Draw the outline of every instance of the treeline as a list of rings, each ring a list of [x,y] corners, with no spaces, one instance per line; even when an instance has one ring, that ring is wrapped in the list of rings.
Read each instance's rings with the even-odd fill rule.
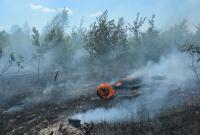
[[[200,25],[196,25],[196,32],[191,32],[188,27],[188,21],[184,19],[173,26],[159,30],[156,26],[156,18],[155,14],[150,17],[141,17],[139,12],[133,22],[126,24],[123,18],[119,18],[118,20],[113,19],[109,19],[107,10],[93,22],[87,30],[83,26],[83,21],[81,21],[80,26],[73,28],[71,33],[66,32],[69,22],[67,10],[64,10],[58,14],[46,25],[41,33],[40,33],[36,27],[30,29],[27,23],[22,27],[17,25],[13,26],[10,33],[3,30],[0,33],[0,58],[6,56],[10,57],[7,61],[21,69],[25,68],[32,63],[37,66],[35,70],[38,72],[38,78],[41,71],[41,66],[43,70],[59,67],[61,67],[65,70],[70,72],[75,71],[87,71],[94,75],[104,77],[104,74],[109,75],[122,75],[135,68],[141,67],[149,61],[158,62],[161,56],[169,53],[173,48],[182,48],[187,43],[200,43]],[[1,69],[5,68],[1,62]],[[29,60],[28,64],[22,64]]]

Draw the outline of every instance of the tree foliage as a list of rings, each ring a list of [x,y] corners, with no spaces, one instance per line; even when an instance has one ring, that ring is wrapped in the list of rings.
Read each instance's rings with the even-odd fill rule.
[[[191,57],[192,58],[191,63],[193,71],[195,74],[199,82],[200,82],[199,72],[200,72],[196,66],[194,65],[200,62],[200,44],[190,43],[186,43],[183,48],[183,51],[188,53]]]
[[[43,46],[40,42],[40,36],[38,31],[35,26],[34,28],[33,26],[32,33],[33,31],[32,38],[33,39],[32,43],[35,47],[35,51],[36,50],[34,54],[33,53],[33,58],[36,58],[37,60],[37,65],[38,79],[39,81],[40,75],[40,66],[41,58],[43,57],[44,51],[45,51]]]
[[[9,41],[7,40],[9,40],[9,36],[8,35],[5,31],[1,31],[0,34],[0,59],[2,57],[3,53],[3,48],[5,48]]]
[[[73,47],[74,48],[79,49],[83,47],[85,35],[86,35],[86,30],[83,26],[83,19],[82,19],[79,26],[78,27],[74,26],[72,29],[71,35],[70,38],[70,43]]]
[[[169,53],[172,48],[179,48],[187,41],[193,41],[196,43],[200,43],[200,29],[199,25],[195,25],[197,30],[193,34],[189,30],[187,20],[184,20],[163,31],[158,30],[156,26],[156,17],[154,14],[149,18],[140,16],[139,12],[131,23],[125,24],[123,18],[115,19],[108,18],[108,12],[106,11],[91,24],[88,30],[84,28],[83,22],[82,20],[79,27],[74,26],[70,34],[66,31],[69,25],[68,12],[65,8],[54,16],[40,34],[36,27],[32,29],[32,38],[30,38],[30,32],[28,24],[26,22],[23,26],[15,25],[13,26],[10,33],[4,31],[0,31],[0,58],[4,57],[4,53],[6,58],[12,58],[8,55],[11,52],[17,52],[17,54],[22,54],[27,58],[26,52],[30,54],[34,53],[34,57],[37,61],[38,71],[39,73],[41,65],[45,59],[50,59],[48,64],[52,65],[55,67],[62,66],[65,70],[74,68],[74,65],[83,65],[85,69],[92,67],[97,70],[102,67],[103,70],[114,71],[116,67],[116,73],[121,72],[117,69],[125,69],[125,66],[133,68],[135,66],[139,67],[145,64],[149,61],[158,62],[161,56]],[[197,47],[191,46],[193,47],[188,47],[187,53],[188,52],[197,58],[198,54]],[[194,64],[196,64],[196,59],[194,59]],[[87,61],[87,65],[83,62]],[[70,66],[72,68],[65,68]],[[14,56],[18,59],[17,55]]]
[[[126,39],[126,28],[124,25],[123,17],[119,19],[117,24],[115,24],[115,20],[114,19],[110,20],[108,18],[108,12],[106,11],[99,17],[98,17],[96,21],[91,25],[90,24],[90,28],[87,32],[85,38],[85,47],[86,49],[91,55],[96,57],[107,56],[114,50],[120,47],[125,45]]]
[[[137,13],[137,16],[135,20],[134,19],[132,26],[130,23],[129,25],[129,29],[132,34],[133,32],[134,39],[137,41],[139,41],[141,36],[142,36],[142,33],[141,28],[145,22],[146,18],[147,17],[140,17],[139,13]]]
[[[54,17],[53,18],[50,22],[45,28],[46,33],[45,34],[45,41],[47,46],[51,48],[52,47],[56,47],[54,46],[58,44],[56,43],[64,42],[65,38],[65,31],[68,26],[68,11],[64,8],[63,10]]]
[[[9,58],[7,64],[3,65],[2,66],[1,70],[0,71],[0,75],[1,75],[6,72],[12,67],[17,67],[19,72],[21,70],[19,69],[24,69],[24,64],[23,66],[24,58],[22,55],[16,55],[15,52],[11,52],[8,57]]]

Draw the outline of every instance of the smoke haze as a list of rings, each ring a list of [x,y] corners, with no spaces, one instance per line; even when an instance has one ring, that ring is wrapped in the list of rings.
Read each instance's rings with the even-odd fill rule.
[[[142,115],[146,117],[153,117],[157,114],[159,114],[162,110],[166,110],[171,107],[175,107],[184,103],[184,99],[178,96],[179,91],[186,93],[192,86],[198,85],[194,83],[197,81],[194,74],[191,69],[188,63],[190,60],[188,56],[174,50],[173,53],[161,58],[159,63],[154,63],[150,62],[144,67],[139,69],[126,78],[138,78],[138,77],[142,78],[142,84],[146,84],[140,88],[142,95],[138,97],[123,101],[117,104],[110,108],[98,108],[89,110],[84,113],[79,113],[71,118],[76,118],[82,120],[82,122],[92,122],[97,123],[104,122],[116,122],[134,120],[139,120]]]

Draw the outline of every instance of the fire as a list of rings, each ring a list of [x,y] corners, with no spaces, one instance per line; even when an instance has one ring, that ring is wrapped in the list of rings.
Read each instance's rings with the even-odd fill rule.
[[[113,86],[118,87],[119,87],[123,84],[122,83],[121,81],[118,81],[114,83]]]
[[[100,84],[97,88],[97,96],[99,96],[101,98],[105,99],[109,99],[113,97],[117,92],[117,91],[113,89],[112,85],[111,85],[107,83],[104,83]]]

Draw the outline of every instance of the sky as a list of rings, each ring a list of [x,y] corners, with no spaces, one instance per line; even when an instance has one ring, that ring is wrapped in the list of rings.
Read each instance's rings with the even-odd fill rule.
[[[179,22],[185,18],[189,20],[189,25],[193,26],[200,23],[200,0],[0,0],[0,30],[4,29],[8,31],[14,24],[23,25],[26,21],[31,27],[36,26],[40,31],[52,18],[54,16],[64,7],[69,11],[69,27],[78,26],[83,18],[84,21],[83,24],[87,28],[103,11],[108,10],[108,14],[110,18],[114,18],[116,19],[123,16],[126,23],[132,23],[136,16],[137,12],[139,12],[141,16],[151,17],[152,13],[156,15],[156,25],[158,29],[162,29],[169,26]]]

